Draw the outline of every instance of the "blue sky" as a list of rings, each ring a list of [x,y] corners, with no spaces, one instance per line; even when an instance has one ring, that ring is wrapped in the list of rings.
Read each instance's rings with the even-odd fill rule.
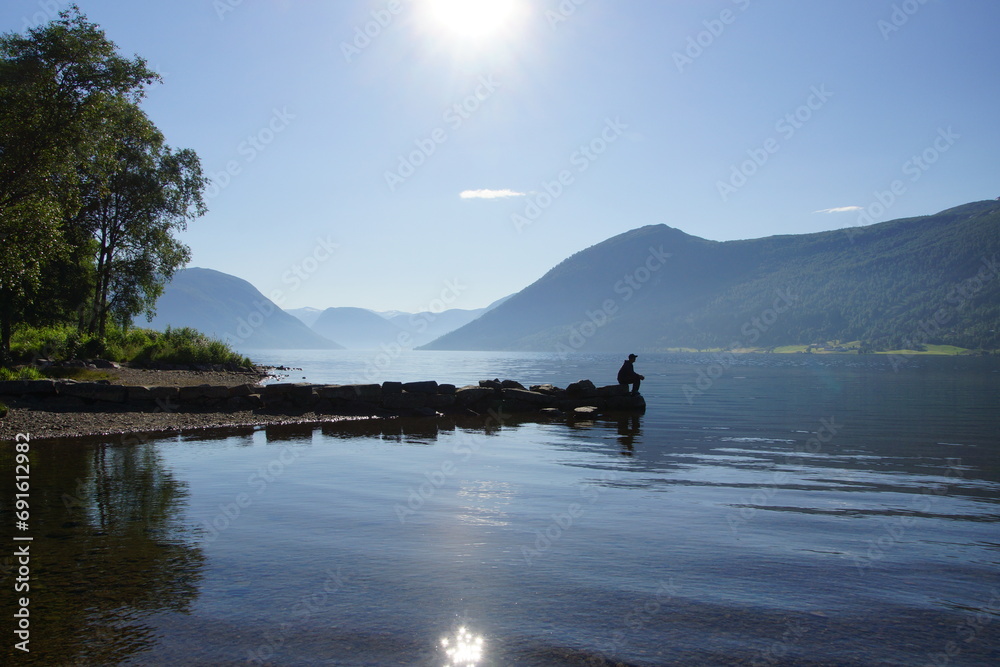
[[[491,0],[477,10],[475,0],[348,0],[322,3],[291,0],[178,0],[154,3],[79,0],[79,6],[125,53],[142,55],[165,79],[151,91],[144,106],[173,146],[196,149],[210,178],[209,212],[182,235],[193,251],[193,264],[244,277],[285,308],[345,306],[418,311],[444,301],[451,307],[475,308],[522,289],[571,254],[630,229],[660,222],[713,241],[805,233],[936,212],[965,202],[1000,197],[997,162],[1000,146],[1000,2],[983,0]],[[61,0],[6,0],[0,10],[0,30],[21,32],[67,5]]]

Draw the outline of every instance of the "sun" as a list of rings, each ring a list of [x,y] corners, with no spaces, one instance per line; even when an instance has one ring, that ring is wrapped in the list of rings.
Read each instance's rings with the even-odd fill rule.
[[[427,15],[430,21],[442,28],[453,37],[465,41],[477,41],[496,36],[501,34],[512,25],[521,9],[522,0],[424,0]]]

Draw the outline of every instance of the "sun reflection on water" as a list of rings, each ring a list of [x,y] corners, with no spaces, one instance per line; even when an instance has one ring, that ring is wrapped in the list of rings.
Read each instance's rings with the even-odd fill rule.
[[[454,637],[443,637],[440,643],[448,659],[445,667],[476,667],[482,659],[484,644],[482,636],[476,635],[470,632],[463,626],[458,629]]]

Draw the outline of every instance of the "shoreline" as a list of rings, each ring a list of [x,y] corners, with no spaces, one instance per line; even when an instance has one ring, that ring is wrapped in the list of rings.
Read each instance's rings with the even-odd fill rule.
[[[403,383],[387,381],[381,385],[318,385],[306,383],[262,383],[282,367],[243,372],[217,371],[148,370],[127,368],[103,369],[107,379],[89,383],[58,379],[0,382],[0,392],[9,411],[0,421],[0,442],[12,442],[25,435],[36,441],[120,438],[122,444],[140,442],[154,437],[287,426],[310,426],[362,424],[383,424],[415,418],[426,421],[432,419],[511,420],[539,419],[595,419],[600,413],[645,411],[643,396],[631,396],[620,384],[597,388],[590,380],[582,380],[563,389],[547,384],[526,388],[514,380],[489,380],[461,388],[432,381]]]

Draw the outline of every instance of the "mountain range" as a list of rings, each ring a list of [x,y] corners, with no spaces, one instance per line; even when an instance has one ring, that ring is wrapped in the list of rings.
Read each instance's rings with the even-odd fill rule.
[[[532,350],[557,352],[770,347],[832,341],[859,341],[862,349],[904,349],[931,343],[990,349],[1000,348],[1000,285],[997,262],[1000,251],[1000,201],[983,201],[960,206],[937,214],[827,232],[723,242],[705,240],[664,225],[646,226],[614,237],[570,257],[497,308],[424,347],[439,350]]]
[[[176,272],[156,304],[156,316],[149,324],[143,319],[136,319],[136,325],[162,330],[168,327],[191,327],[232,344],[236,349],[272,348],[289,349],[342,349],[342,346],[318,334],[297,318],[285,312],[248,282],[232,275],[205,268],[189,268]]]
[[[503,300],[485,308],[473,310],[451,309],[440,312],[407,313],[398,311],[379,313],[361,308],[339,307],[325,309],[305,308],[284,311],[245,280],[214,270],[202,268],[189,268],[177,272],[158,301],[155,318],[149,323],[138,317],[134,324],[162,330],[168,327],[191,327],[232,344],[237,350],[260,349],[379,349],[383,345],[398,345],[406,349],[425,344],[472,321]]]
[[[440,350],[530,350],[555,352],[735,348],[765,349],[788,345],[850,341],[865,349],[916,349],[931,343],[974,349],[1000,349],[1000,200],[962,205],[936,214],[835,231],[722,242],[705,240],[663,224],[636,228],[572,255],[523,290],[482,309],[416,313],[383,312],[344,307],[283,311],[243,279],[198,267],[177,272],[158,303],[153,328],[190,326],[233,343],[237,349],[272,348],[327,349],[378,349],[381,345]]]

